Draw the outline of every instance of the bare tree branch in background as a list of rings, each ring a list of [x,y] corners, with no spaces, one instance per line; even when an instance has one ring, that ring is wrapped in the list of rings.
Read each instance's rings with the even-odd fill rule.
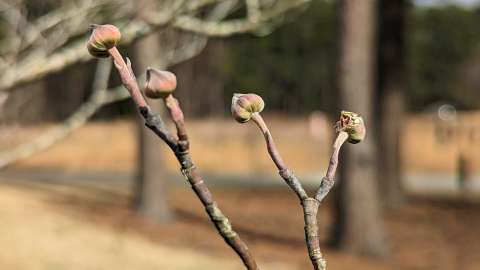
[[[101,61],[98,63],[93,85],[93,91],[91,96],[88,101],[81,105],[79,109],[69,117],[60,125],[52,129],[37,137],[31,142],[19,146],[10,151],[0,153],[0,169],[16,161],[29,156],[37,152],[47,149],[61,139],[65,137],[77,128],[81,126],[96,112],[98,108],[104,104],[107,96],[106,90],[111,68],[111,61]]]
[[[161,28],[170,28],[199,34],[207,36],[228,36],[248,32],[254,32],[267,25],[273,25],[283,20],[286,14],[306,6],[312,0],[280,0],[276,1],[268,0],[246,0],[242,1],[232,0],[208,0],[158,1],[158,9],[144,19],[136,18],[130,1],[122,0],[90,0],[86,1],[69,1],[68,5],[52,11],[31,22],[27,20],[25,13],[22,20],[16,19],[14,23],[18,25],[20,21],[24,21],[25,27],[15,33],[16,40],[3,48],[0,57],[0,72],[4,75],[0,79],[0,90],[12,89],[17,85],[35,80],[50,73],[55,72],[75,63],[88,61],[89,57],[83,48],[82,37],[82,31],[92,22],[102,23],[107,19],[123,29],[122,45],[126,45],[141,37]],[[2,3],[1,15],[11,18],[15,14],[21,18],[23,3],[20,1],[13,4]],[[226,19],[230,13],[245,7],[248,11],[245,18]],[[227,16],[212,18],[211,12],[218,11],[217,7],[228,7],[223,11]]]
[[[158,66],[164,68],[189,59],[201,52],[210,36],[228,36],[248,32],[254,32],[263,27],[272,27],[282,21],[286,14],[304,7],[312,0],[158,0],[157,9],[143,19],[134,17],[134,5],[125,0],[107,0],[63,1],[60,7],[28,21],[23,0],[0,2],[0,16],[9,17],[10,28],[11,32],[3,40],[0,36],[0,44],[5,45],[0,48],[0,94],[0,111],[2,102],[7,101],[9,92],[19,85],[33,81],[77,63],[91,60],[84,46],[84,31],[91,22],[103,22],[107,19],[122,27],[122,45],[128,45],[140,37],[156,32],[168,34],[174,31],[179,33],[174,40],[162,39],[162,59],[158,59]],[[129,96],[120,86],[106,91],[93,92],[92,97],[58,127],[41,135],[32,141],[0,153],[0,169],[21,159],[48,148],[56,142],[67,136],[74,130],[83,125],[103,105],[119,101]],[[243,8],[247,10],[245,18],[228,19],[228,15]]]
[[[69,117],[63,122],[51,130],[49,130],[37,137],[33,140],[20,145],[8,151],[0,152],[0,169],[39,152],[44,151],[69,135],[84,124],[103,106],[123,100],[129,97],[128,92],[125,92],[122,85],[116,87],[111,89],[107,89],[108,78],[105,63],[106,61],[99,62],[93,86],[93,91],[89,100],[83,104]],[[204,37],[196,36],[189,36],[190,41],[185,43],[180,48],[168,50],[166,61],[160,64],[173,65],[182,62],[195,56],[206,46],[208,40]],[[139,79],[140,83],[145,82],[145,77],[143,74]],[[101,79],[105,79],[105,82],[101,84]]]

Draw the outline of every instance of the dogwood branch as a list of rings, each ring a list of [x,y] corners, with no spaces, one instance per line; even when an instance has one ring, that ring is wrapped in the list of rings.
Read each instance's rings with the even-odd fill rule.
[[[334,176],[338,163],[338,157],[340,148],[347,139],[349,135],[343,131],[339,132],[333,146],[333,151],[327,171],[326,176],[322,178],[320,185],[316,193],[315,197],[309,197],[301,183],[290,169],[285,164],[275,144],[272,136],[264,120],[259,112],[254,112],[251,118],[258,127],[264,136],[268,152],[272,160],[275,164],[279,171],[279,174],[295,193],[299,199],[304,213],[305,233],[306,243],[310,259],[315,270],[322,270],[326,269],[326,261],[321,251],[320,247],[317,220],[318,207],[333,186],[334,182]]]
[[[152,111],[144,99],[128,60],[125,62],[115,46],[114,49],[110,49],[109,52],[122,79],[122,83],[129,92],[145,121],[146,126],[167,144],[174,153],[181,166],[182,173],[186,178],[197,196],[204,206],[206,211],[217,230],[226,242],[239,256],[248,270],[257,270],[258,267],[246,244],[233,229],[229,221],[219,208],[207,186],[203,179],[199,174],[196,166],[195,166],[189,153],[189,145],[182,113],[177,101],[174,99],[169,99],[174,102],[170,104],[169,111],[173,120],[176,125],[179,138],[176,138],[169,132],[159,114]]]

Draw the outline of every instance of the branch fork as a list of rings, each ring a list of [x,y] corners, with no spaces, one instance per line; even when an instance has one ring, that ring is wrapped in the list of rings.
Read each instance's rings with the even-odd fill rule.
[[[305,233],[306,243],[310,259],[315,270],[322,270],[326,269],[326,260],[321,252],[319,240],[317,220],[317,215],[320,204],[330,191],[334,184],[334,176],[338,163],[338,157],[341,146],[347,141],[351,143],[359,143],[365,136],[365,129],[363,120],[358,114],[350,112],[342,111],[340,119],[336,124],[337,136],[333,145],[333,150],[327,171],[326,176],[322,178],[320,185],[314,197],[309,196],[298,179],[291,170],[287,167],[278,150],[266,123],[260,114],[264,108],[264,102],[260,96],[253,94],[235,94],[232,100],[232,114],[237,121],[241,123],[246,123],[251,119],[259,128],[265,139],[267,150],[271,158],[278,170],[279,174],[298,197],[304,213]]]

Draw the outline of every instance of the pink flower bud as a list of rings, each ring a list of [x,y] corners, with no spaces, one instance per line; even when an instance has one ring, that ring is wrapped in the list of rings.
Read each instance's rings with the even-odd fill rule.
[[[146,74],[146,78],[145,93],[147,97],[154,99],[161,98],[165,98],[169,96],[176,89],[177,85],[177,81],[176,76],[172,72],[155,69],[151,68],[147,68]]]
[[[264,103],[263,99],[259,96],[255,94],[234,94],[232,99],[232,103],[231,110],[233,117],[240,123],[244,123],[248,122],[251,118],[253,113],[260,113],[264,108]]]
[[[91,35],[87,44],[87,48],[89,52],[92,56],[100,58],[104,58],[109,57],[108,50],[116,46],[121,38],[121,34],[119,30],[116,26],[107,24],[105,25],[92,25],[92,31]]]
[[[356,144],[360,142],[365,138],[366,134],[366,130],[363,119],[359,114],[351,112],[345,111],[341,112],[340,120],[336,124],[336,128],[337,132],[343,131],[347,133],[349,136],[347,141],[352,144]]]

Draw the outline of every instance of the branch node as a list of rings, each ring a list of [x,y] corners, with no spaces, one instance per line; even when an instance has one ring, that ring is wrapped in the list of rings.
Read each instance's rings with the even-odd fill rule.
[[[190,170],[195,167],[191,158],[188,151],[183,151],[185,152],[178,152],[174,155],[176,155],[179,162],[180,162],[181,168],[183,170]]]
[[[228,238],[226,239],[231,239],[237,236],[237,235],[233,230],[231,225],[229,221],[223,214],[220,209],[219,209],[215,203],[214,203],[207,205],[205,208],[211,219],[215,224],[221,233],[223,237]]]
[[[314,215],[316,216],[320,202],[319,204],[319,201],[313,198],[306,198],[302,200],[302,204],[305,210],[304,210],[306,215]]]
[[[180,169],[181,173],[184,177],[187,182],[190,182],[190,172],[191,168],[182,168]]]
[[[145,125],[149,127],[162,126],[163,128],[164,124],[159,115],[160,114],[152,113],[152,111],[147,107],[139,107],[140,113],[141,113],[145,120]]]
[[[168,131],[166,127],[159,114],[152,111],[148,105],[146,106],[139,106],[139,111],[145,121],[145,125],[161,138],[176,154],[178,150],[178,144]]]
[[[188,140],[184,140],[181,138],[179,138],[178,145],[179,152],[180,151],[186,153],[188,153],[189,147],[189,142]]]

